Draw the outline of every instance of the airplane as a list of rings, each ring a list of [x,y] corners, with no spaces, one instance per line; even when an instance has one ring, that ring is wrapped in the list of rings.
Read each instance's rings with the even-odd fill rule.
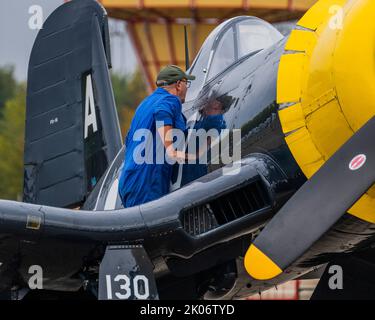
[[[35,41],[29,61],[25,137],[23,202],[0,200],[0,292],[3,299],[34,299],[72,297],[79,299],[239,299],[268,289],[290,280],[322,276],[313,298],[373,297],[374,216],[375,151],[371,143],[375,132],[375,105],[373,45],[375,3],[370,0],[319,0],[301,19],[289,36],[284,37],[270,24],[255,17],[241,16],[224,21],[208,36],[188,72],[195,75],[182,110],[192,127],[205,117],[210,100],[220,101],[220,111],[228,129],[241,129],[241,155],[236,174],[229,174],[231,165],[207,164],[207,174],[186,184],[182,183],[186,166],[180,165],[174,178],[172,192],[157,200],[130,208],[123,208],[117,190],[125,151],[122,141],[109,74],[111,66],[110,42],[106,10],[94,0],[73,0],[57,8],[46,20]],[[345,284],[342,290],[329,290],[330,266],[342,266]]]

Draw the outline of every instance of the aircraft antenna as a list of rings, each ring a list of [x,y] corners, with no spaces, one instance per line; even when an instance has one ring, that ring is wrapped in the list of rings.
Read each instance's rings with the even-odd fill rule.
[[[185,46],[185,57],[186,71],[188,70],[190,66],[189,53],[188,40],[187,27],[188,26],[184,25],[184,30]]]

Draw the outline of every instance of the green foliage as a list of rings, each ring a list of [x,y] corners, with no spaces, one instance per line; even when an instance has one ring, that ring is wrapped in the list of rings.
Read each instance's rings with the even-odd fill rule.
[[[137,109],[136,108],[146,96],[147,94],[146,84],[145,83],[141,73],[138,69],[130,79],[128,87],[128,91],[129,97],[128,95],[129,104],[133,109]]]
[[[0,174],[1,178],[0,185],[0,199],[4,199],[21,200],[22,196],[23,180],[23,157],[24,139],[25,117],[26,91],[25,84],[20,84],[15,91],[15,96],[6,102],[3,111],[3,116],[0,120]]]
[[[134,74],[130,76],[113,73],[111,75],[112,84],[121,128],[122,135],[124,137],[128,130],[135,110],[140,103],[147,95],[147,91],[145,83],[139,70],[137,70]]]
[[[129,77],[125,75],[121,75],[116,73],[111,73],[111,79],[114,95],[115,100],[117,108],[120,106],[126,105],[128,101],[127,99],[128,95],[128,90],[127,86],[129,81]]]
[[[0,113],[3,109],[6,101],[14,96],[16,89],[17,86],[16,81],[13,74],[14,73],[14,69],[11,65],[6,67],[0,68]]]

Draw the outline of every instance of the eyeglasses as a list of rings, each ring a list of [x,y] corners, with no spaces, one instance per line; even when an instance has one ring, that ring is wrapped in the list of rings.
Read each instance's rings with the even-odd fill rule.
[[[189,87],[190,89],[191,83],[191,81],[189,80],[180,80],[181,82],[185,82],[188,89]]]

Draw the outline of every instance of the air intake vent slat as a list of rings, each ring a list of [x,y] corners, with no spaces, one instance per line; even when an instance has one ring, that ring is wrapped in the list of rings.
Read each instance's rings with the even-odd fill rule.
[[[259,200],[259,195],[257,191],[256,185],[254,185],[254,188],[253,188],[251,193],[250,194],[251,199],[252,199],[255,206],[256,207],[261,207],[261,201],[259,201],[260,199]]]
[[[232,220],[231,213],[231,212],[228,201],[227,200],[224,195],[224,197],[221,199],[220,200],[220,205],[225,216],[225,218],[226,222],[230,222]]]
[[[243,201],[241,196],[240,196],[236,193],[235,192],[234,197],[236,201],[237,207],[239,208],[240,216],[242,216],[246,214],[245,210],[243,209],[242,202]]]
[[[261,180],[256,180],[240,188],[231,191],[207,202],[184,210],[181,217],[182,225],[186,232],[194,236],[203,234],[211,230],[262,209],[270,206],[270,200],[265,186]]]
[[[242,191],[242,195],[244,199],[245,199],[249,209],[252,211],[254,211],[254,207],[251,201],[250,202],[250,197],[248,195],[246,190],[240,190]]]
[[[230,201],[227,202],[230,208],[232,214],[235,219],[237,218],[236,213],[236,212],[233,208],[231,201],[228,199]]]
[[[260,183],[259,182],[256,184],[258,193],[260,196],[261,201],[262,199],[262,205],[263,205],[268,202],[267,201],[267,200],[264,195],[262,191]]]

